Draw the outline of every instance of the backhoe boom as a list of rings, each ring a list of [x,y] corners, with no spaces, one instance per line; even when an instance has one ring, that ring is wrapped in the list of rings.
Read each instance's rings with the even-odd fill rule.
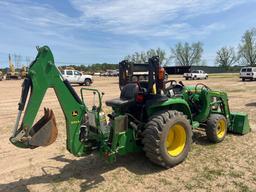
[[[51,50],[46,46],[38,48],[38,54],[35,60],[31,64],[29,68],[28,75],[23,84],[22,95],[19,105],[19,113],[13,135],[9,140],[16,146],[24,148],[34,148],[40,146],[46,146],[54,141],[57,135],[57,131],[55,119],[52,110],[45,110],[45,115],[39,122],[33,125],[36,116],[42,101],[48,88],[53,88],[63,111],[66,121],[67,143],[67,149],[73,154],[77,156],[83,155],[84,151],[84,145],[80,142],[79,137],[80,124],[85,113],[85,106],[68,82],[64,80],[54,63],[54,59]],[[30,90],[30,94],[24,116],[19,128],[18,129],[20,115],[24,108],[28,94]],[[41,141],[39,143],[39,137]]]

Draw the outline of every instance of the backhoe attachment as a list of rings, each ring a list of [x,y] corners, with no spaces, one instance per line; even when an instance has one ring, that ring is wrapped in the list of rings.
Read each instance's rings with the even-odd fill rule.
[[[49,47],[45,46],[37,48],[38,53],[34,61],[29,65],[28,74],[22,85],[21,97],[18,106],[18,113],[15,125],[12,132],[12,136],[10,138],[11,143],[18,147],[23,148],[33,149],[37,147],[50,145],[56,140],[58,132],[55,117],[53,111],[50,109],[44,108],[44,116],[37,122],[35,122],[36,117],[46,93],[49,88],[53,89],[56,95],[62,110],[65,117],[67,140],[67,150],[76,156],[81,156],[87,153],[85,148],[85,144],[81,142],[80,135],[81,122],[82,122],[86,111],[86,107],[68,81],[64,79],[55,64],[54,61],[53,55]]]
[[[18,130],[18,128],[22,112],[24,109],[27,99],[29,91],[32,87],[31,82],[32,82],[30,78],[26,78],[23,83],[22,86],[22,91],[20,101],[18,105],[18,118],[17,116],[15,127],[14,126],[12,137],[11,136],[10,140],[12,143],[21,147],[28,148],[35,148],[41,146],[47,146],[51,144],[56,140],[58,132],[56,125],[56,122],[54,114],[52,110],[44,108],[44,115],[38,122],[34,124],[32,128],[27,127],[29,126],[24,126],[24,123],[22,122]]]

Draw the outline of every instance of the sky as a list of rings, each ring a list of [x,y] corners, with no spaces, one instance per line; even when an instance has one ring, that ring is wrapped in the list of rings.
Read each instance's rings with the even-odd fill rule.
[[[170,55],[170,48],[175,46],[177,42],[187,42],[191,43],[199,41],[203,42],[204,48],[203,58],[207,61],[208,65],[214,65],[214,60],[217,50],[224,46],[232,46],[237,47],[241,40],[243,33],[247,30],[256,26],[256,0],[138,0],[132,0],[128,1],[120,0],[5,0],[0,0],[0,68],[7,67],[8,57],[8,53],[22,55],[24,60],[26,56],[33,58],[36,56],[36,46],[48,45],[51,49],[58,65],[69,64],[116,63],[122,60],[126,55],[147,50],[151,48],[161,48],[165,49],[166,53]]]

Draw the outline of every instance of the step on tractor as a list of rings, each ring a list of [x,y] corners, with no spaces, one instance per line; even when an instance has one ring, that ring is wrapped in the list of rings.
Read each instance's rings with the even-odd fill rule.
[[[35,59],[29,66],[28,74],[23,83],[21,97],[18,107],[18,114],[10,142],[18,147],[31,149],[52,144],[56,139],[58,132],[55,117],[53,111],[47,108],[43,117],[38,122],[34,123],[35,118],[47,89],[53,87],[65,116],[67,140],[66,146],[68,151],[76,156],[85,156],[96,151],[105,159],[111,162],[115,161],[117,156],[143,151],[150,161],[164,167],[172,167],[182,162],[187,157],[191,147],[193,131],[197,128],[203,127],[210,142],[217,143],[222,142],[228,132],[240,134],[247,134],[250,130],[247,114],[241,113],[231,113],[229,107],[227,93],[213,90],[201,83],[194,86],[186,86],[181,82],[172,81],[164,81],[165,72],[159,63],[159,57],[153,57],[148,60],[146,69],[149,75],[148,80],[132,82],[132,68],[128,61],[122,61],[119,65],[119,77],[121,90],[120,97],[106,101],[106,105],[112,107],[112,113],[105,115],[102,108],[102,99],[104,94],[96,89],[88,88],[81,88],[79,97],[76,92],[62,76],[55,64],[52,52],[48,46],[38,48],[38,53]],[[85,93],[90,93],[94,101],[92,107],[88,107]],[[21,121],[21,117],[24,110],[26,111]]]

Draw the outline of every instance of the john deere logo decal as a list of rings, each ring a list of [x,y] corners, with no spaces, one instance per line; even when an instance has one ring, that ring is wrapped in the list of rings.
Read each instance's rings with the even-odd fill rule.
[[[77,111],[72,111],[72,116],[75,117],[79,114],[78,113]]]

